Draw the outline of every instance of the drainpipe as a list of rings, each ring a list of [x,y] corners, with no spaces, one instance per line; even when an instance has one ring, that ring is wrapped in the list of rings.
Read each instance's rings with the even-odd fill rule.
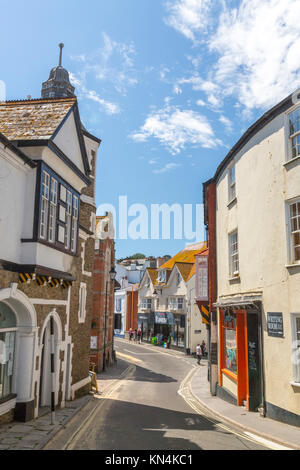
[[[265,381],[264,360],[264,353],[263,338],[263,334],[262,309],[262,305],[260,305],[258,318],[259,326],[259,353],[260,357],[261,379],[261,388],[262,402],[258,409],[259,412],[262,417],[266,417],[265,396]]]

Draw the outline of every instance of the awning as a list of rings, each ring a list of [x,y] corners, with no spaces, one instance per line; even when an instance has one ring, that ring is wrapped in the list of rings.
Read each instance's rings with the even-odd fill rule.
[[[253,295],[247,295],[235,296],[228,298],[219,299],[218,302],[214,303],[213,306],[218,308],[237,307],[249,306],[254,305],[259,302],[262,302],[262,294],[255,294]]]

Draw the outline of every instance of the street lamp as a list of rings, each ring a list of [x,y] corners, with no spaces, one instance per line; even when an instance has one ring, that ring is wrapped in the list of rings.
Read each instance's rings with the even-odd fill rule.
[[[107,325],[107,305],[108,287],[109,279],[107,279],[106,282],[106,292],[105,311],[105,318],[104,337],[104,341],[103,360],[103,371],[107,370],[106,369],[106,345]],[[112,267],[109,273],[110,279],[112,281],[114,281],[117,273],[114,267]],[[112,345],[113,347],[114,329],[114,325],[113,323],[113,328]]]

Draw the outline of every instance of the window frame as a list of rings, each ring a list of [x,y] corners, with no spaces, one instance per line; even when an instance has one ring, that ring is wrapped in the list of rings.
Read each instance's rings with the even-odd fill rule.
[[[296,261],[295,254],[295,248],[298,247],[300,248],[300,245],[294,245],[294,237],[293,239],[294,234],[299,233],[299,238],[300,236],[300,210],[299,213],[299,230],[296,230],[296,231],[292,229],[292,221],[293,217],[291,215],[291,206],[299,204],[300,206],[300,197],[296,197],[298,198],[293,198],[292,200],[286,201],[286,205],[287,227],[288,249],[288,263],[292,265],[296,265],[300,264],[300,258]],[[298,218],[297,215],[293,218]]]
[[[234,279],[239,277],[240,275],[240,269],[239,248],[238,229],[234,230],[228,234],[228,238],[229,256],[229,275],[230,279]],[[232,238],[235,234],[237,237],[236,243],[237,245],[237,249],[236,251],[232,251],[232,246],[234,245],[232,242]],[[234,270],[234,264],[233,257],[237,255],[238,271]]]
[[[78,244],[80,211],[80,194],[66,182],[45,163],[41,162],[39,169],[39,177],[37,181],[36,210],[36,216],[34,224],[34,239],[29,241],[35,241],[46,245],[64,252],[73,256],[78,256]],[[66,246],[67,217],[67,199],[69,193],[71,196],[71,221],[69,237],[70,241],[68,246]],[[49,184],[45,186],[44,181],[44,175],[48,176]],[[73,201],[77,201],[77,205],[74,216]],[[72,231],[75,242],[72,247],[71,241]],[[55,190],[53,197],[52,184],[54,184]],[[46,205],[45,209],[42,205]],[[61,217],[64,213],[64,218]]]
[[[229,204],[235,200],[237,196],[236,195],[236,166],[235,162],[231,164],[228,169],[228,204]],[[234,181],[232,177],[232,176],[232,172],[234,172]]]
[[[300,129],[296,132],[293,134],[290,133],[290,116],[298,110],[300,114],[300,108],[299,104],[296,104],[293,108],[289,110],[289,112],[285,114],[285,122],[286,144],[286,163],[291,162],[300,158],[300,150],[298,155],[294,156],[293,157],[292,151],[293,149],[292,145],[292,141],[295,137],[299,137],[300,140]],[[300,141],[299,143],[299,148],[300,146]]]
[[[144,310],[151,310],[152,308],[152,299],[150,298],[145,297],[143,298],[142,299],[142,307],[140,307]]]
[[[297,331],[297,320],[298,318],[300,323],[300,312],[298,313],[291,313],[291,319],[292,341],[292,354],[293,376],[293,382],[291,383],[295,384],[300,387],[300,324],[299,327],[299,340],[297,337],[298,332]],[[294,358],[298,359],[299,356],[299,364],[294,363]],[[298,342],[298,344],[295,348],[295,342]]]
[[[80,283],[79,296],[79,304],[78,319],[79,323],[84,323],[86,318],[86,311],[87,291],[87,284],[82,282]]]

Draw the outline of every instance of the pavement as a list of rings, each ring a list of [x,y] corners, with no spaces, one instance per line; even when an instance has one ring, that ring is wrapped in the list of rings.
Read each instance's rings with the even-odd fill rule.
[[[144,347],[179,357],[194,366],[187,379],[187,385],[194,401],[205,415],[241,430],[250,438],[254,436],[261,438],[261,442],[268,441],[276,443],[279,447],[300,450],[300,428],[292,426],[261,416],[257,413],[249,412],[243,407],[238,407],[227,402],[218,397],[211,395],[209,384],[207,380],[207,361],[203,359],[198,367],[195,358],[176,350],[168,350],[143,343]],[[56,421],[54,426],[50,424],[50,412],[28,423],[22,423],[14,422],[0,426],[0,450],[41,450],[56,436],[62,431],[66,429],[68,423],[76,418],[81,413],[84,417],[85,410],[89,412],[94,407],[95,395],[91,394],[71,402],[66,402],[65,408],[56,411]],[[99,394],[96,401],[103,395],[107,395],[120,379],[120,369],[112,367],[98,377]],[[119,359],[127,359],[123,353]],[[121,340],[122,342],[130,344],[129,340]]]
[[[27,423],[13,422],[0,426],[0,450],[41,450],[61,431],[66,429],[68,423],[81,413],[84,415],[85,411],[94,406],[93,402],[96,402],[95,397],[99,398],[110,390],[119,379],[120,371],[111,366],[106,372],[99,375],[97,381],[98,385],[99,395],[92,393],[81,398],[66,403],[65,408],[55,411],[55,424],[51,426],[51,417],[50,410],[43,413],[43,415]]]
[[[265,417],[260,416],[258,412],[248,412],[245,407],[240,407],[229,403],[218,397],[210,395],[210,385],[207,379],[207,362],[202,361],[201,367],[197,368],[189,383],[190,390],[193,396],[197,401],[199,406],[207,413],[223,422],[242,430],[249,436],[253,435],[261,437],[263,443],[263,439],[276,443],[290,449],[300,450],[300,428],[293,426]]]

